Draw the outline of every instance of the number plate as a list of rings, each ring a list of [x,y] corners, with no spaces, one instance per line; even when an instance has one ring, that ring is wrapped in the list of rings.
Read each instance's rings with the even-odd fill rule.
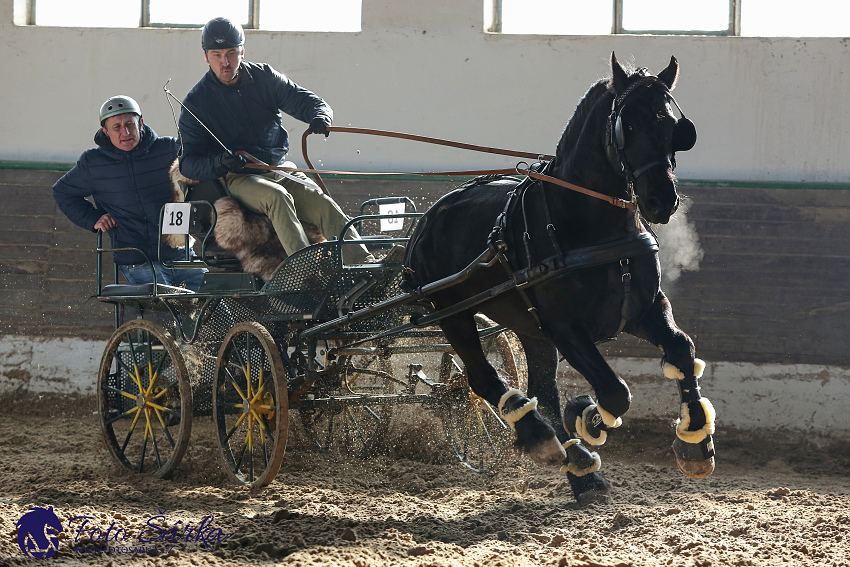
[[[166,203],[164,207],[162,234],[189,234],[189,225],[191,206],[189,203]]]
[[[402,230],[404,227],[404,218],[395,217],[397,218],[382,218],[380,221],[380,228],[381,232]],[[390,204],[379,204],[379,215],[395,215],[404,214],[406,211],[406,205],[403,201],[402,203]]]

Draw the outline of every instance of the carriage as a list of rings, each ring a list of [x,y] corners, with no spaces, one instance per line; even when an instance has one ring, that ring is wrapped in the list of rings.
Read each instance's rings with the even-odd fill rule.
[[[210,238],[217,214],[211,198],[192,197],[164,208],[161,226],[183,225],[187,259],[177,267],[209,266],[199,293],[161,286],[102,285],[99,267],[97,298],[115,305],[117,329],[109,340],[97,375],[101,424],[111,454],[127,468],[161,477],[172,473],[186,449],[194,415],[212,415],[225,468],[236,481],[256,488],[269,484],[281,465],[291,422],[297,422],[318,451],[337,443],[354,455],[368,456],[384,437],[394,409],[406,405],[432,408],[441,418],[448,443],[461,463],[477,471],[495,470],[512,445],[538,463],[559,465],[579,501],[607,494],[610,486],[598,472],[601,460],[581,443],[601,445],[621,423],[632,399],[626,382],[610,369],[595,344],[625,331],[660,347],[664,375],[676,382],[681,399],[672,448],[683,474],[702,479],[714,471],[714,409],[698,388],[704,363],[695,357],[694,343],[674,322],[669,300],[660,288],[659,249],[650,224],[667,222],[678,206],[674,154],[693,148],[697,133],[670,93],[679,75],[676,58],[657,76],[643,68],[627,72],[611,54],[612,79],[594,83],[577,107],[553,155],[511,170],[486,171],[443,197],[425,213],[407,212],[405,199],[392,197],[368,201],[339,236],[295,252],[262,278],[244,272]],[[595,394],[568,398],[562,412],[555,376],[559,355],[586,377]],[[402,243],[408,247],[404,261],[349,266],[344,247],[362,245],[376,252]],[[198,238],[201,263],[188,257],[190,235]],[[358,241],[342,239],[350,225],[366,236]],[[526,360],[522,369],[514,355],[520,344]]]
[[[217,188],[199,184],[181,208],[163,207],[160,226],[167,232],[169,222],[184,225],[186,238],[197,238],[198,257],[175,263],[174,268],[208,268],[199,293],[161,284],[132,285],[117,283],[103,284],[103,249],[99,235],[97,300],[114,305],[116,330],[108,340],[98,372],[98,403],[102,429],[111,455],[128,470],[163,478],[174,472],[188,446],[193,417],[212,416],[225,468],[238,483],[260,487],[272,482],[283,460],[291,420],[301,428],[315,450],[328,451],[335,443],[352,456],[365,457],[373,452],[386,433],[395,407],[412,404],[429,407],[440,416],[449,445],[461,463],[476,471],[491,471],[503,461],[509,443],[508,427],[487,404],[472,394],[466,384],[462,365],[435,325],[420,325],[388,335],[383,332],[427,314],[427,306],[408,299],[391,308],[376,310],[374,306],[397,296],[402,263],[345,265],[343,247],[363,243],[375,253],[407,241],[419,214],[410,198],[391,197],[368,200],[341,233],[354,224],[364,236],[361,242],[337,238],[314,244],[286,258],[267,281],[242,270],[238,261],[219,247],[212,236],[216,211],[209,197]],[[510,341],[504,329],[481,317],[481,337],[487,346],[489,358],[510,377],[518,374]]]

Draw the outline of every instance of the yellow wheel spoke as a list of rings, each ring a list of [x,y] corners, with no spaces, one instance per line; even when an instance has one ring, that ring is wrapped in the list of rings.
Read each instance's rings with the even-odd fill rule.
[[[116,391],[122,395],[133,400],[137,400],[137,395],[130,394],[130,393],[115,389],[114,391]]]
[[[164,388],[160,391],[155,395],[150,399],[156,399],[160,397],[165,394],[168,390],[170,388]]]
[[[156,378],[153,374],[152,360],[148,360],[148,369],[149,383],[145,393],[146,398],[150,394],[153,388]]]
[[[250,455],[252,451],[252,444],[253,416],[250,414],[248,414],[248,426],[246,434],[246,440],[245,440],[248,450]]]
[[[256,392],[253,396],[251,400],[252,407],[258,400],[259,400],[262,395],[264,390],[264,386],[260,385]]]
[[[130,427],[129,432],[131,434],[134,430],[138,420],[142,413],[140,408],[135,408],[137,411],[136,415],[133,420]]]
[[[261,434],[263,430],[267,430],[267,429],[260,416],[252,407],[251,412],[251,413],[253,417],[257,422],[258,425],[261,432]]]
[[[245,373],[247,385],[247,394],[246,398],[251,400],[252,396],[252,389],[251,370],[251,366],[250,361],[246,364]]]
[[[144,409],[145,416],[145,430],[144,439],[146,440],[154,436],[152,431],[151,424],[150,409],[146,408]]]
[[[159,408],[158,407],[153,405],[154,404],[149,404],[154,407],[154,411],[157,417],[159,422],[164,430],[168,429],[167,428]]]
[[[243,393],[236,383],[234,379],[231,378],[231,383],[243,401],[248,399],[247,398]]]
[[[241,424],[244,419],[246,415],[245,413],[242,413],[237,420],[234,425],[234,429],[238,427]]]
[[[351,377],[347,380],[346,379],[346,383],[349,389],[350,389],[353,384],[358,380],[361,375],[362,374],[358,372]]]
[[[130,376],[139,389],[139,392],[142,393],[144,392],[144,388],[142,387],[141,380],[140,376],[141,376],[138,366],[138,364],[134,362],[133,366],[134,370],[134,373],[131,373]]]
[[[265,425],[260,418],[253,409],[252,414],[258,425],[260,434],[261,440],[262,445],[265,446],[265,433],[267,429]]]
[[[154,403],[147,399],[146,403],[146,407],[154,408],[157,410],[164,411],[168,411],[166,410],[169,409],[164,406],[157,404]]]

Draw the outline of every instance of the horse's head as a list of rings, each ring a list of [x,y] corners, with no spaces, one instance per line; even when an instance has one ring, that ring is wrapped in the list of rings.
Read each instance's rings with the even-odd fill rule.
[[[612,78],[609,85],[615,96],[607,126],[606,152],[613,166],[624,175],[633,186],[639,208],[644,218],[653,223],[666,223],[678,207],[679,199],[676,189],[675,164],[675,152],[691,150],[697,139],[694,124],[683,115],[671,93],[677,81],[679,69],[677,60],[672,56],[669,66],[655,77],[642,68],[630,74],[625,71],[612,52],[611,62]],[[673,112],[674,105],[682,116],[677,119]]]

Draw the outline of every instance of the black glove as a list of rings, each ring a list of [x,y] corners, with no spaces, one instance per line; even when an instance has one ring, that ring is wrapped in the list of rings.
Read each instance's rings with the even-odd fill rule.
[[[318,134],[324,134],[325,137],[328,137],[330,132],[329,132],[328,128],[331,124],[329,118],[322,116],[316,116],[310,123],[310,128],[313,133]]]
[[[219,165],[228,171],[232,172],[236,172],[242,169],[248,161],[243,156],[234,154],[230,152],[224,152],[218,156]]]

